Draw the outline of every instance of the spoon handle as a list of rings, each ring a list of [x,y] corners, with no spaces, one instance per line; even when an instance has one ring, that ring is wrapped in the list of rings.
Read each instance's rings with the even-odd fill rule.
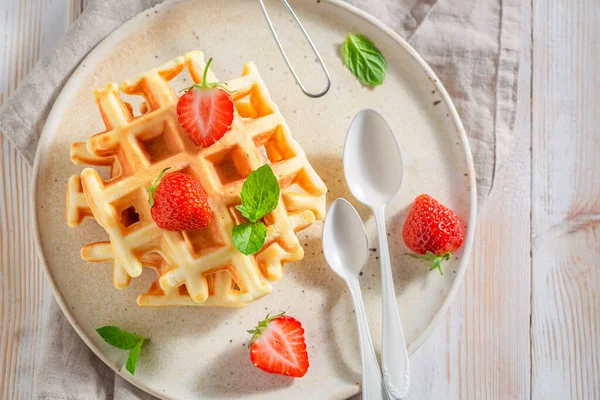
[[[383,400],[387,399],[386,392],[382,382],[381,373],[374,349],[368,326],[367,320],[358,279],[352,279],[347,282],[352,296],[357,320],[362,367],[362,400]]]
[[[382,310],[383,314],[382,323],[382,361],[383,379],[389,394],[395,400],[405,399],[408,394],[410,379],[409,361],[399,315],[392,275],[384,212],[385,206],[373,209],[378,230],[382,288]]]

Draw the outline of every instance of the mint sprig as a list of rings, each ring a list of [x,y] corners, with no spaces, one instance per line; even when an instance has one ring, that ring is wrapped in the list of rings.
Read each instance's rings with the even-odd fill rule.
[[[266,164],[261,167],[253,171],[246,179],[242,187],[241,196],[242,204],[236,207],[241,214],[251,222],[245,223],[234,227],[232,234],[234,244],[239,251],[246,255],[251,255],[259,251],[264,244],[267,233],[267,228],[261,220],[276,208],[279,200],[280,192],[279,184],[270,166]]]
[[[342,51],[346,65],[350,70],[360,81],[366,85],[375,86],[380,85],[384,82],[387,66],[385,58],[380,51],[370,39],[362,35],[349,33],[342,47]]]
[[[126,364],[126,368],[133,376],[137,367],[136,366],[142,347],[151,340],[139,335],[122,330],[115,326],[104,326],[96,330],[101,337],[108,343],[114,347],[125,350],[130,350]]]

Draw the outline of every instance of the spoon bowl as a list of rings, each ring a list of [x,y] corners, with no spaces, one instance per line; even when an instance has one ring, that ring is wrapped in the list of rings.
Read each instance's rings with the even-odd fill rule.
[[[324,223],[323,234],[323,244],[324,254],[327,262],[335,273],[345,280],[351,277],[358,275],[366,261],[368,256],[368,243],[366,231],[358,214],[352,205],[343,199],[337,199],[331,206]]]
[[[403,168],[400,150],[392,130],[384,118],[377,112],[371,109],[364,109],[355,116],[350,126],[344,148],[344,168],[346,181],[354,196],[361,202],[372,207],[388,204],[394,197],[398,191],[402,182]]]

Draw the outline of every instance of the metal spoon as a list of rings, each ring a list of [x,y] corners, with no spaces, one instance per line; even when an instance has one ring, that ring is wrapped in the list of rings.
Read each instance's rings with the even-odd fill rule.
[[[379,113],[370,109],[364,109],[357,114],[351,124],[346,139],[343,158],[346,181],[352,193],[359,201],[372,208],[378,230],[382,286],[383,315],[382,322],[382,366],[384,382],[391,397],[398,400],[407,397],[410,381],[409,361],[397,306],[390,262],[385,220],[385,207],[395,196],[401,184],[403,166],[399,147],[391,128]]]
[[[368,253],[368,245],[366,233],[361,220],[353,206],[344,199],[337,199],[331,206],[324,223],[323,236],[323,248],[325,257],[332,270],[344,280],[348,286],[351,293],[357,320],[362,366],[362,398],[371,400],[387,398],[382,382],[381,373],[377,360],[369,331],[358,279],[358,275],[366,261]]]

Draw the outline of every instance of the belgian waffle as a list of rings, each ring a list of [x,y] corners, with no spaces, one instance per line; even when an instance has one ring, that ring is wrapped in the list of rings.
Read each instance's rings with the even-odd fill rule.
[[[146,267],[154,269],[158,276],[147,292],[137,297],[140,306],[164,306],[189,305],[239,307],[270,293],[272,289],[270,282],[282,278],[284,263],[302,260],[304,252],[295,233],[324,218],[326,187],[307,160],[304,151],[291,136],[289,128],[271,97],[253,62],[246,63],[241,76],[227,82],[225,87],[231,92],[235,107],[234,123],[222,139],[208,149],[194,145],[178,122],[176,112],[178,97],[168,83],[186,69],[195,83],[200,83],[205,65],[203,52],[194,51],[120,84],[111,83],[93,92],[107,130],[93,136],[86,142],[72,143],[70,157],[73,163],[110,167],[110,177],[104,180],[94,168],[87,168],[70,178],[67,186],[67,224],[77,226],[86,218],[94,218],[107,232],[110,240],[86,245],[81,252],[82,259],[92,262],[112,261],[114,265],[114,285],[122,289]],[[146,188],[165,167],[171,167],[170,172],[181,171],[193,175],[206,190],[213,213],[209,227],[196,231],[173,232],[160,229],[151,217]],[[282,188],[278,207],[263,219],[269,232],[260,252],[250,256],[243,255],[233,245],[231,234],[234,225],[246,222],[234,206],[241,204],[240,193],[244,179],[254,170],[266,163],[270,164]],[[132,108],[118,93],[143,97],[139,116],[134,117]],[[208,80],[217,81],[213,73],[209,71]]]

